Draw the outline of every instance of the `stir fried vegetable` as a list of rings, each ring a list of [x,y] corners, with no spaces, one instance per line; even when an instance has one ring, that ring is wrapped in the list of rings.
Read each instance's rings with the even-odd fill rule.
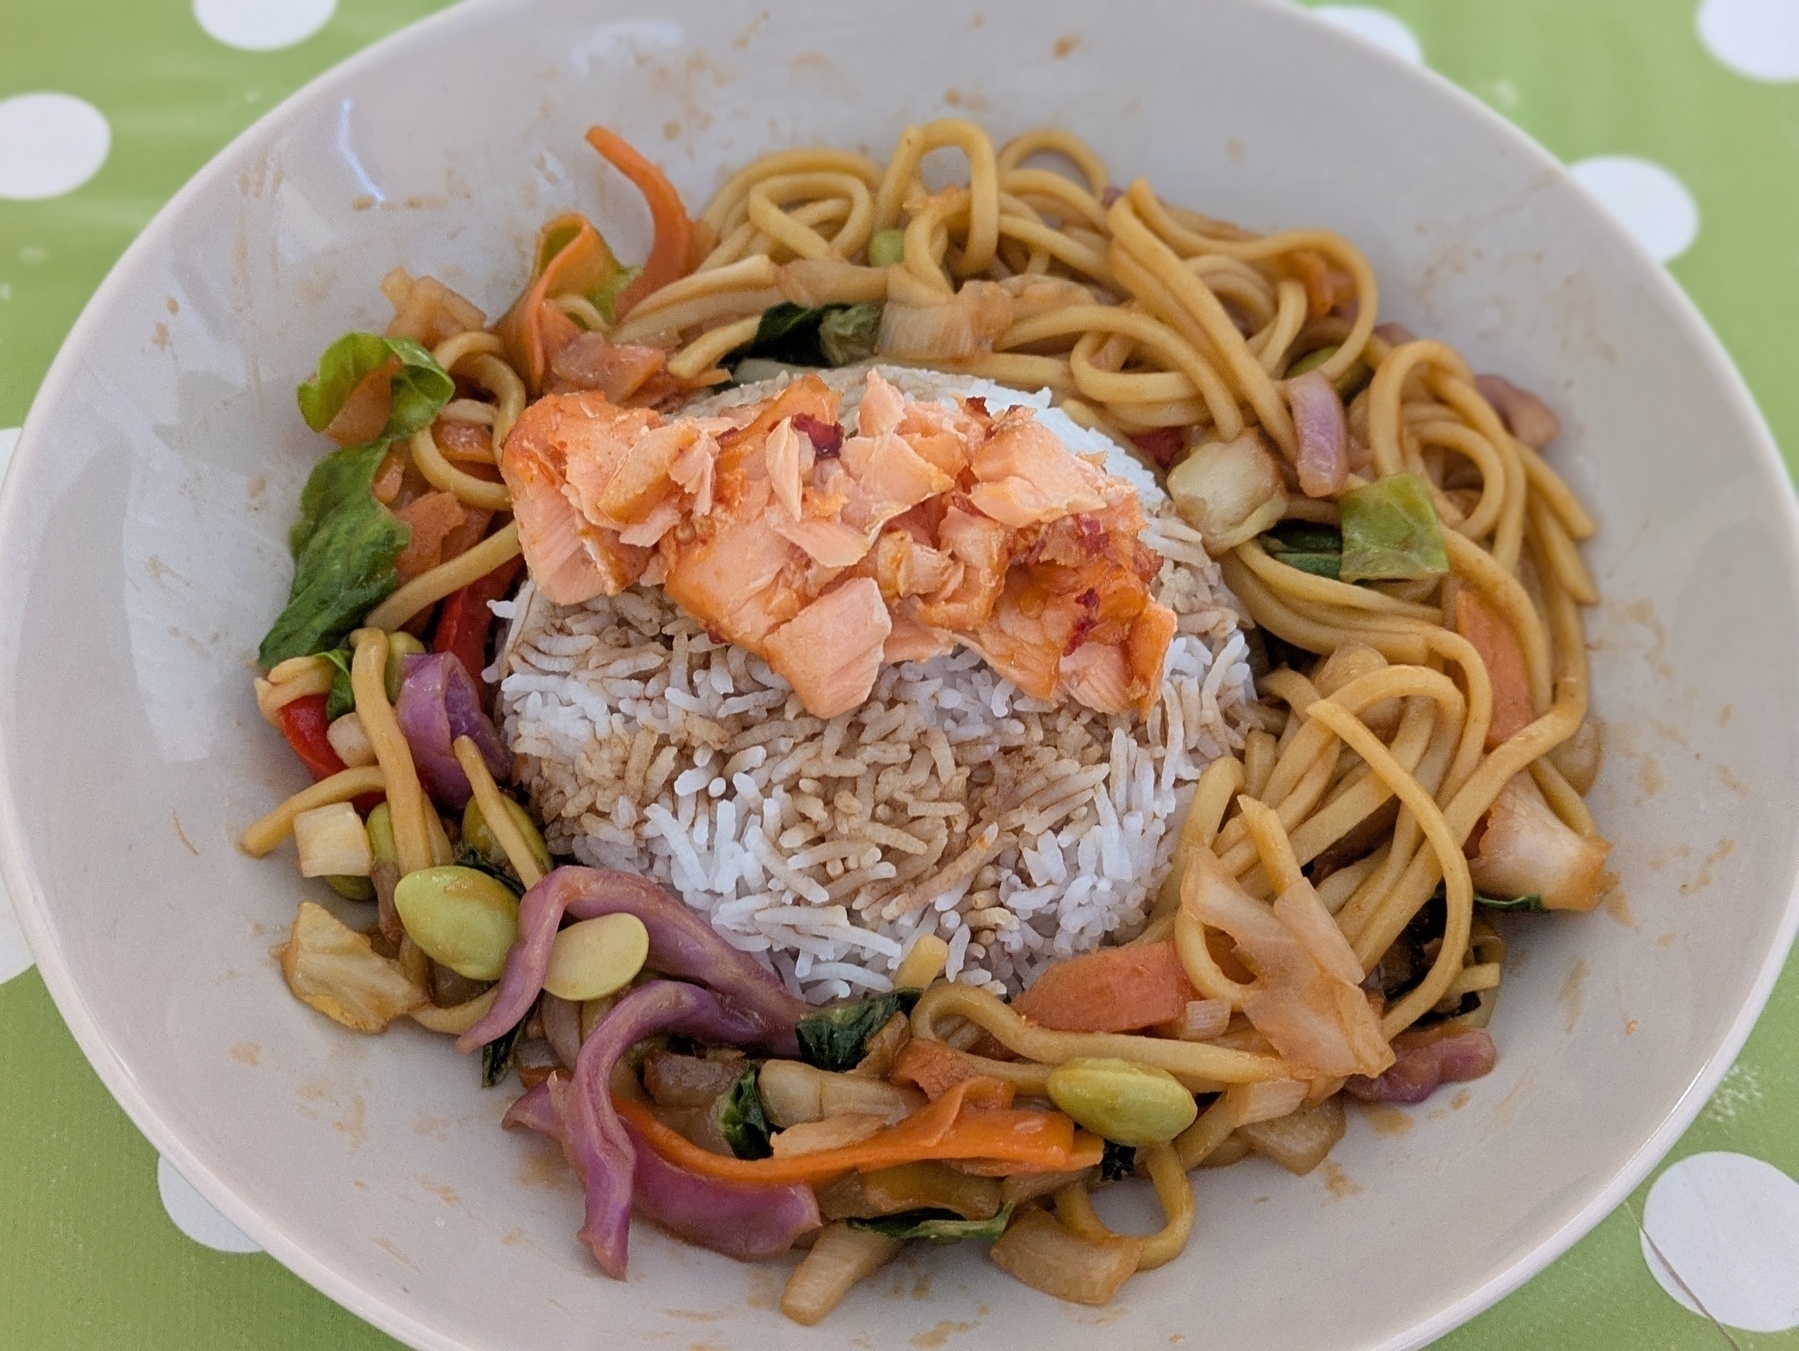
[[[902,1241],[877,1232],[854,1228],[842,1221],[825,1226],[789,1281],[780,1302],[784,1315],[808,1327],[815,1324],[831,1311],[857,1282],[881,1268],[898,1254]]]
[[[1339,576],[1342,581],[1377,580],[1407,580],[1441,575],[1449,571],[1441,530],[1426,484],[1413,474],[1395,474],[1344,493],[1337,499],[1341,514],[1343,547]]]
[[[801,1054],[808,1064],[830,1071],[844,1071],[853,1068],[863,1057],[868,1040],[897,1012],[909,1012],[918,999],[918,990],[901,990],[875,998],[842,1003],[818,1010],[801,1019],[796,1028]]]
[[[1129,1176],[1135,1170],[1137,1148],[1106,1139],[1100,1166],[1101,1181],[1117,1181]]]
[[[494,1087],[504,1079],[512,1067],[518,1041],[523,1030],[522,1022],[481,1047],[481,1082],[483,1087]]]
[[[1540,894],[1532,893],[1513,898],[1500,898],[1487,895],[1477,891],[1474,898],[1476,903],[1497,911],[1538,913],[1545,912],[1548,908]]]
[[[499,977],[518,929],[518,902],[512,890],[486,873],[455,865],[417,870],[402,877],[395,890],[395,904],[407,933],[420,948],[434,960],[473,980],[493,980]]]
[[[297,397],[302,417],[314,431],[330,429],[360,389],[378,414],[386,410],[371,427],[359,426],[351,441],[389,444],[429,424],[454,393],[454,382],[422,345],[405,338],[391,338],[363,332],[350,332],[337,339],[320,357],[316,376],[298,387]]]
[[[889,229],[878,232],[870,238],[867,250],[868,264],[873,267],[886,267],[901,263],[904,259],[904,231],[899,229]]]
[[[1009,1100],[1009,1087],[992,1080],[973,1080],[957,1086],[926,1107],[859,1143],[791,1157],[750,1160],[722,1158],[698,1148],[658,1121],[642,1104],[622,1097],[614,1100],[614,1109],[648,1138],[657,1152],[691,1171],[749,1182],[828,1181],[852,1169],[870,1170],[925,1159],[992,1160],[1011,1165],[1013,1171],[1055,1171],[1097,1165],[1102,1149],[1096,1136],[1076,1135],[1071,1121],[1061,1113],[972,1106],[969,1097],[994,1101],[990,1095],[997,1086],[1008,1090],[999,1100]]]
[[[1072,1234],[1045,1211],[1030,1207],[1019,1214],[989,1251],[992,1260],[1023,1283],[1067,1301],[1097,1306],[1108,1302],[1125,1280],[1135,1271],[1143,1250],[1143,1239],[1123,1236],[1094,1242]]]
[[[759,1067],[753,1064],[747,1066],[734,1085],[718,1100],[715,1121],[721,1134],[737,1158],[759,1159],[770,1157],[770,1128],[759,1092]]]
[[[1011,1207],[1007,1206],[989,1219],[973,1220],[929,1210],[912,1211],[878,1218],[852,1218],[846,1221],[851,1229],[863,1230],[899,1240],[923,1239],[928,1240],[998,1239],[1004,1232],[1011,1216]]]
[[[375,952],[369,938],[349,928],[321,906],[303,901],[280,959],[282,972],[295,996],[340,1024],[365,1033],[379,1033],[393,1020],[426,1003],[425,991],[406,976],[397,963]]]
[[[1259,537],[1262,547],[1275,560],[1309,574],[1339,580],[1344,538],[1338,529],[1301,521],[1285,521]]]
[[[302,517],[290,538],[297,565],[289,602],[259,647],[259,664],[266,670],[289,658],[336,648],[365,615],[399,585],[395,562],[410,540],[410,530],[374,497],[373,483],[387,448],[379,443],[333,451],[314,469],[301,496]]]
[[[838,303],[810,308],[784,301],[763,311],[755,339],[726,358],[731,363],[747,359],[771,360],[789,365],[839,367],[872,358],[883,312],[881,306],[869,303],[849,304]]]
[[[615,294],[615,311],[621,319],[642,299],[687,272],[694,230],[678,193],[661,170],[622,138],[605,127],[595,125],[585,135],[590,145],[639,189],[650,212],[654,233],[651,250],[638,275]]]
[[[318,655],[333,667],[332,683],[325,707],[325,717],[332,723],[354,710],[354,698],[350,682],[350,668],[351,654],[347,648],[338,648]]]

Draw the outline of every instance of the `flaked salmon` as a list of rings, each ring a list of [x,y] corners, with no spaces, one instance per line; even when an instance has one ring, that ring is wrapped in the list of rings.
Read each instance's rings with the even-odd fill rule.
[[[925,660],[967,644],[1032,698],[1071,698],[1105,713],[1147,712],[1159,695],[1163,660],[1175,629],[1174,615],[1150,596],[1160,559],[1141,539],[1145,523],[1134,488],[1068,448],[1025,407],[992,416],[978,398],[953,406],[912,400],[871,370],[852,430],[839,422],[839,396],[815,376],[802,377],[765,400],[706,417],[668,417],[649,408],[621,408],[598,391],[552,393],[532,404],[507,438],[501,461],[533,579],[549,600],[572,604],[639,583],[655,584],[717,636],[755,652],[790,683],[808,712],[830,718],[865,702],[884,663]]]

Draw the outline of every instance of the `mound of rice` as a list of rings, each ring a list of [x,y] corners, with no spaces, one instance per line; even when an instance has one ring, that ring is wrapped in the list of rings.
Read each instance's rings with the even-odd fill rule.
[[[793,991],[812,1001],[889,990],[891,973],[916,937],[934,931],[949,941],[948,978],[1015,994],[1049,963],[1136,932],[1171,861],[1174,825],[1201,770],[1218,755],[1241,746],[1252,683],[1237,614],[1196,534],[1179,521],[1150,477],[1102,438],[1081,430],[1037,397],[978,381],[882,368],[909,397],[983,396],[992,410],[1029,403],[1073,449],[1109,452],[1107,468],[1138,483],[1151,524],[1145,538],[1166,560],[1153,589],[1180,619],[1164,668],[1163,696],[1146,720],[1028,698],[966,648],[926,663],[886,666],[865,706],[827,721],[809,715],[761,659],[709,636],[653,586],[563,608],[526,589],[498,611],[511,622],[498,663],[500,721],[552,850],[592,865],[646,874],[681,897],[739,949],[763,953]],[[850,414],[861,371],[830,372]],[[767,382],[708,400],[713,407],[768,395]]]

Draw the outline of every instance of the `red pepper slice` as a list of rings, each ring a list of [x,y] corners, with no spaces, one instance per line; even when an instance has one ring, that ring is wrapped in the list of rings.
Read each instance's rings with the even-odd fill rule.
[[[488,692],[481,679],[481,672],[487,664],[488,641],[494,618],[489,607],[491,602],[501,599],[510,591],[523,564],[522,558],[515,557],[448,597],[443,603],[433,640],[433,651],[453,653],[462,662],[486,700]]]
[[[316,694],[292,700],[279,709],[282,731],[288,743],[315,781],[320,781],[347,768],[328,741],[327,694]]]
[[[1166,427],[1133,434],[1130,438],[1136,447],[1162,469],[1171,468],[1185,446],[1184,431],[1178,427]]]
[[[328,740],[327,695],[319,694],[293,700],[279,710],[282,730],[287,742],[315,781],[320,781],[347,768]],[[359,796],[352,801],[356,810],[365,816],[384,799],[384,793],[377,792]]]

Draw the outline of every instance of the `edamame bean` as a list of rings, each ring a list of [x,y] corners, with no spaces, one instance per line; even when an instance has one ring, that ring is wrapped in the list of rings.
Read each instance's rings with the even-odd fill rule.
[[[385,800],[375,806],[365,821],[373,857],[376,863],[397,864],[398,859],[389,806]]]
[[[1111,1058],[1076,1058],[1059,1065],[1048,1077],[1048,1092],[1055,1105],[1083,1127],[1123,1146],[1143,1146],[1166,1143],[1192,1124],[1198,1115],[1195,1097],[1166,1070]]]
[[[348,900],[362,902],[370,901],[376,899],[375,887],[369,877],[345,875],[329,875],[322,878],[334,892]]]
[[[477,800],[471,797],[463,813],[461,838],[464,847],[473,850],[491,867],[513,874],[509,859],[485,820]],[[552,860],[542,835],[523,806],[510,798],[506,798],[507,811],[527,843],[541,871],[546,874],[553,870]]]
[[[874,234],[869,241],[867,252],[870,267],[886,267],[901,263],[904,258],[905,231],[899,229],[888,229]]]
[[[406,656],[422,654],[426,651],[424,644],[418,639],[402,631],[396,631],[388,635],[389,648],[384,674],[385,691],[389,702],[397,704],[403,680],[403,661]]]
[[[615,913],[575,923],[561,930],[554,941],[544,981],[544,989],[560,998],[575,1001],[599,999],[622,988],[640,972],[648,956],[649,940],[646,927],[636,916],[626,913]]]
[[[440,866],[418,870],[399,879],[393,901],[408,935],[430,958],[471,980],[498,980],[518,930],[518,903],[510,889],[497,879],[474,869],[455,866]]]

